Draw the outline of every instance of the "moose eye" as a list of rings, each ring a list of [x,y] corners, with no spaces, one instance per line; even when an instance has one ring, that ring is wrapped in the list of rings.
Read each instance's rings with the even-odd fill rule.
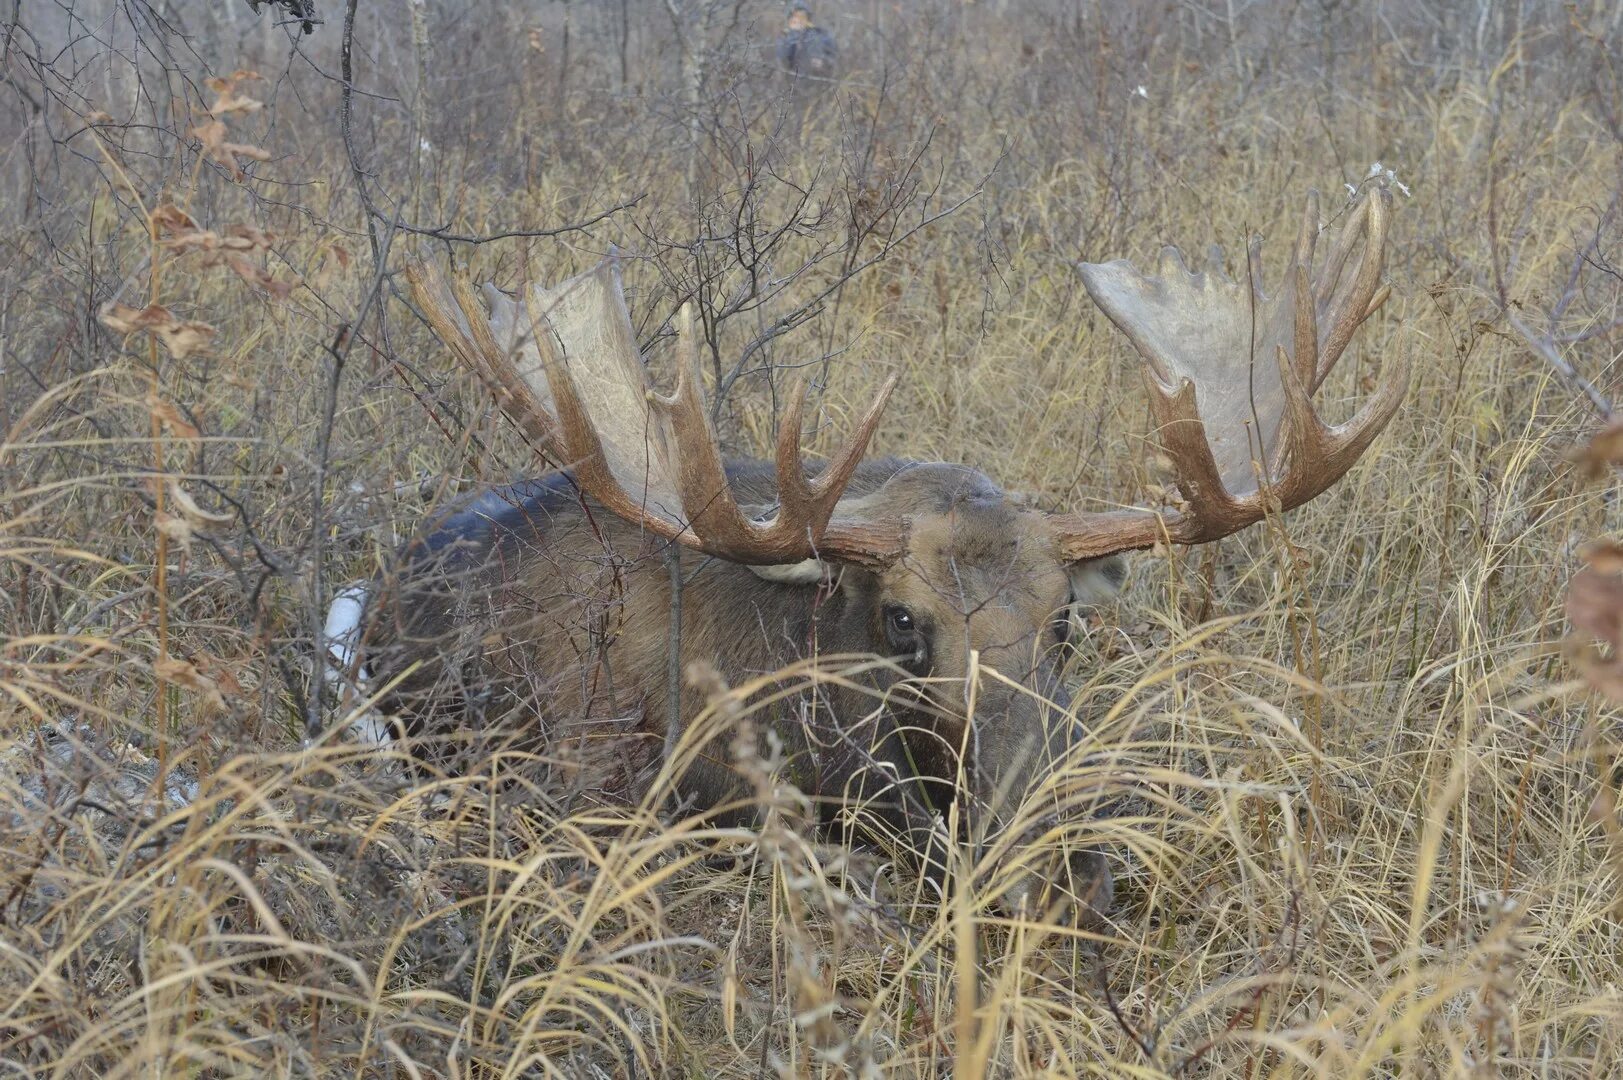
[[[899,605],[887,605],[882,612],[884,634],[892,653],[907,656],[911,665],[926,664],[928,659],[928,646],[913,614]]]

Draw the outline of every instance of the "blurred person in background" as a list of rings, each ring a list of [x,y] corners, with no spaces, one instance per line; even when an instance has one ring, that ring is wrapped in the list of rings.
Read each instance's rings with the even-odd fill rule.
[[[825,29],[815,25],[809,7],[801,0],[795,0],[789,6],[786,26],[777,46],[777,58],[781,67],[797,79],[802,76],[820,79],[832,79],[836,73],[837,49],[832,35]]]

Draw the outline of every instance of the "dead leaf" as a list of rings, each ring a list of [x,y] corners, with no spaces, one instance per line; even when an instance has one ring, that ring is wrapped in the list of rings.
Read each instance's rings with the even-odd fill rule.
[[[248,69],[236,69],[228,75],[215,80],[227,82],[233,86],[244,81],[257,81],[263,78],[256,70]]]
[[[269,251],[276,238],[275,234],[249,225],[228,225],[225,230],[226,236],[225,245],[233,250],[246,251]]]
[[[204,510],[176,479],[172,477],[167,480],[168,494],[173,505],[192,527],[199,528],[209,525],[229,524],[236,519],[233,513],[215,513]]]
[[[194,536],[194,529],[184,518],[159,511],[154,518],[154,523],[158,532],[184,549],[189,549]]]
[[[142,309],[137,309],[119,302],[112,302],[103,306],[98,316],[103,325],[116,332],[127,335],[156,326],[165,325],[174,321],[172,314],[163,306],[154,304]]]
[[[1623,573],[1623,544],[1615,540],[1597,540],[1586,544],[1578,553],[1581,560],[1594,570],[1602,574],[1612,574]]]
[[[177,320],[167,308],[154,304],[142,309],[135,309],[117,301],[103,306],[98,316],[100,321],[111,330],[126,335],[145,330],[153,334],[176,360],[183,360],[193,353],[205,349],[216,331],[212,326],[202,322]]]
[[[224,693],[233,696],[241,696],[243,692],[242,685],[224,661],[204,653],[196,653],[193,658],[194,664],[203,675],[215,682]]]
[[[1623,577],[1603,572],[1592,566],[1580,570],[1570,582],[1566,603],[1566,616],[1577,634],[1568,637],[1568,652],[1571,662],[1594,689],[1615,701],[1623,701]],[[1606,649],[1596,648],[1594,638],[1605,644]],[[1580,635],[1592,639],[1585,642]]]
[[[296,288],[296,283],[275,278],[269,272],[240,256],[232,255],[227,258],[227,262],[234,271],[246,281],[264,290],[277,300],[285,299]]]
[[[1566,606],[1566,614],[1573,627],[1614,646],[1623,644],[1623,578],[1587,567],[1578,572],[1570,582]]]
[[[337,271],[348,269],[351,257],[344,247],[334,244],[326,249],[322,254],[319,267],[311,279],[313,289],[318,292],[324,292],[330,284]]]
[[[238,181],[245,179],[246,175],[237,159],[243,157],[259,161],[269,160],[269,152],[255,146],[227,141],[227,128],[222,121],[215,119],[192,129],[191,134],[199,140],[206,155],[224,168]]]
[[[237,93],[233,90],[227,90],[220,93],[215,102],[209,109],[210,114],[216,117],[235,112],[248,113],[257,111],[263,107],[263,102]]]
[[[210,705],[222,711],[226,709],[226,704],[217,684],[199,671],[191,662],[175,657],[166,657],[154,663],[154,672],[161,679],[201,694]]]
[[[181,438],[192,439],[198,438],[200,433],[198,428],[188,420],[174,403],[160,398],[149,392],[146,398],[146,404],[151,415]]]
[[[194,229],[177,233],[159,242],[164,246],[179,255],[198,250],[205,253],[201,263],[206,266],[217,265],[227,252],[250,252],[269,248],[272,235],[256,229],[248,229],[250,235],[230,235],[222,236],[212,231]],[[248,227],[231,227],[237,230]]]
[[[1592,437],[1588,443],[1572,451],[1571,458],[1581,466],[1588,479],[1597,479],[1604,475],[1613,467],[1623,463],[1623,417],[1611,422]]]
[[[194,251],[215,252],[221,247],[221,239],[214,231],[193,229],[176,233],[160,241],[160,244],[178,255]],[[205,259],[206,264],[215,260]]]
[[[205,350],[216,331],[213,327],[205,323],[194,321],[183,321],[153,328],[153,333],[176,360],[184,360],[193,353]]]
[[[238,94],[238,87],[241,82],[261,79],[257,71],[237,70],[228,76],[209,78],[204,83],[218,95],[215,103],[209,107],[210,114],[216,117],[235,112],[255,112],[263,107],[263,102]]]
[[[170,233],[181,233],[197,229],[197,223],[187,212],[170,203],[164,203],[151,212],[150,219],[153,226]]]

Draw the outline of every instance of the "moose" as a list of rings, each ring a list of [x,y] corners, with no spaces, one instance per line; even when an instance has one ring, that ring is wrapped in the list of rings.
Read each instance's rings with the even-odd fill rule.
[[[1244,282],[1227,276],[1219,247],[1204,270],[1190,271],[1178,248],[1166,248],[1152,277],[1125,261],[1078,265],[1085,289],[1141,357],[1152,422],[1175,477],[1176,505],[1097,512],[1039,510],[968,465],[864,457],[895,381],[886,382],[841,448],[823,463],[802,453],[805,383],[787,399],[772,463],[723,455],[711,417],[685,305],[678,316],[679,369],[673,394],[657,393],[646,373],[613,258],[555,287],[532,286],[516,301],[487,285],[488,317],[470,287],[418,262],[410,272],[414,301],[445,345],[480,376],[510,419],[554,469],[540,478],[488,490],[424,527],[390,581],[373,585],[361,637],[386,710],[415,734],[478,726],[514,712],[557,747],[576,735],[623,758],[632,740],[668,745],[707,708],[707,690],[683,674],[698,665],[731,686],[805,662],[871,660],[857,675],[810,683],[806,693],[778,695],[763,724],[780,739],[787,777],[820,806],[825,826],[844,829],[860,809],[865,834],[887,830],[928,869],[941,867],[945,809],[958,799],[959,820],[1006,833],[1020,798],[1088,743],[1086,723],[1075,715],[1061,671],[1080,618],[1124,584],[1123,553],[1159,546],[1208,544],[1317,497],[1343,476],[1397,412],[1408,381],[1404,362],[1387,363],[1379,387],[1345,425],[1324,424],[1311,401],[1360,327],[1390,296],[1381,279],[1391,195],[1377,185],[1360,193],[1318,265],[1319,200],[1309,192],[1294,251],[1276,287],[1263,291],[1260,241],[1250,242]],[[1112,873],[1102,852],[1087,848],[1011,874],[1001,904],[1065,903],[1084,918],[1102,917],[1113,901]],[[751,801],[720,736],[700,750],[680,789],[694,804],[739,816]]]

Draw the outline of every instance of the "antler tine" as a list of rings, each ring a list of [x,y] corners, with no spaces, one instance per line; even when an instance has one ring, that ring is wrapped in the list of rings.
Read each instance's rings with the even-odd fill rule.
[[[438,337],[463,364],[473,369],[496,397],[499,405],[512,417],[526,437],[552,455],[561,451],[557,422],[547,411],[536,391],[511,364],[504,362],[505,353],[497,344],[478,302],[465,282],[457,278],[448,281],[433,262],[419,261],[408,263],[406,273],[413,298]]]
[[[656,399],[656,405],[669,413],[678,463],[676,478],[684,508],[690,508],[689,524],[703,549],[748,562],[789,562],[811,557],[871,439],[896,381],[894,375],[886,382],[861,423],[815,481],[807,478],[801,436],[806,385],[796,385],[782,420],[775,454],[780,507],[771,521],[753,521],[741,512],[726,477],[725,467],[703,398],[696,346],[691,335],[691,313],[685,304],[680,317],[679,337],[686,341],[677,391],[670,399]]]
[[[1164,450],[1175,465],[1175,483],[1189,506],[1202,508],[1199,516],[1183,516],[1179,522],[1189,536],[1178,535],[1179,542],[1198,543],[1205,528],[1218,528],[1236,515],[1243,515],[1244,507],[1227,489],[1207,435],[1206,424],[1200,414],[1196,387],[1192,380],[1184,378],[1176,390],[1169,390],[1152,373],[1145,371],[1145,380],[1152,416]]]
[[[892,374],[882,384],[865,414],[821,474],[809,483],[809,492],[814,501],[831,511],[861,461],[882,417],[892,393],[898,382],[898,375]]]
[[[1291,509],[1315,498],[1344,475],[1394,416],[1403,399],[1408,379],[1408,361],[1401,357],[1390,367],[1377,391],[1349,421],[1334,428],[1326,427],[1315,412],[1308,392],[1290,370],[1291,366],[1281,347],[1278,358],[1287,398],[1287,411],[1284,425],[1289,467],[1277,493],[1281,509]]]
[[[805,377],[797,377],[794,381],[780,423],[775,458],[780,504],[784,506],[810,505],[815,500],[815,492],[804,468],[802,440],[805,402],[809,386]]]
[[[819,553],[872,568],[882,567],[899,555],[905,543],[905,526],[900,522],[866,521],[840,521],[833,515],[876,430],[898,378],[893,374],[882,385],[861,421],[815,479],[809,478],[804,467],[801,439],[808,380],[800,379],[794,384],[781,421],[776,457],[780,503],[779,518],[773,527],[823,540],[815,544]]]
[[[1336,285],[1340,279],[1346,262],[1363,230],[1368,207],[1366,199],[1355,204],[1331,245],[1317,277],[1315,301],[1322,307],[1329,304]]]
[[[1294,329],[1294,369],[1298,377],[1309,382],[1309,391],[1316,390],[1322,380],[1318,373],[1318,331],[1317,310],[1312,287],[1311,268],[1318,230],[1319,198],[1317,190],[1310,189],[1306,199],[1293,263],[1288,272],[1294,279],[1295,318]]]
[[[897,380],[894,375],[886,380],[860,423],[815,479],[809,477],[805,468],[802,435],[808,383],[804,378],[796,381],[781,419],[775,457],[780,510],[771,525],[772,532],[785,537],[811,538],[814,543],[830,525],[839,502],[864,455]],[[896,554],[887,543],[883,552],[868,552],[883,562]]]
[[[1357,328],[1374,309],[1371,305],[1380,284],[1380,276],[1383,266],[1390,194],[1384,187],[1378,187],[1364,200],[1365,210],[1366,242],[1349,292],[1342,297],[1342,302],[1330,312],[1331,326],[1324,344],[1319,351],[1317,382],[1322,382],[1339,359]],[[1330,291],[1326,298],[1334,297],[1336,278],[1329,276],[1328,267],[1325,282]]]
[[[671,398],[663,398],[649,390],[650,402],[669,419],[676,461],[674,477],[687,523],[701,545],[713,553],[750,549],[760,543],[760,531],[742,515],[731,490],[718,440],[705,403],[697,340],[693,332],[691,305],[685,302],[678,312],[678,379]]]

